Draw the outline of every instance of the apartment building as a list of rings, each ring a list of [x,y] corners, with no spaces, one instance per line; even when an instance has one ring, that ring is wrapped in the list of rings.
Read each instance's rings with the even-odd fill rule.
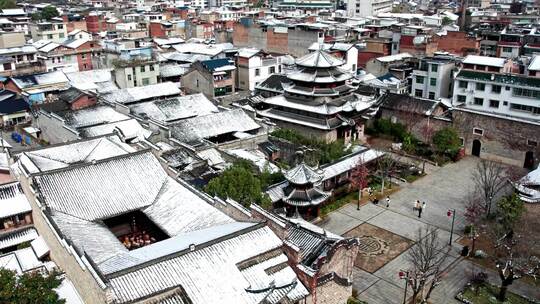
[[[63,22],[51,21],[45,22],[39,22],[30,24],[30,30],[33,41],[48,40],[53,42],[60,43],[67,39],[68,35],[67,27]]]
[[[114,75],[116,83],[121,89],[142,86],[152,85],[158,83],[159,71],[159,66],[158,62],[152,60],[144,61],[135,60],[127,61],[120,60],[115,63]]]
[[[431,57],[427,57],[420,60],[419,68],[412,71],[412,82],[411,95],[415,97],[424,98],[434,100],[442,98],[448,98],[450,95],[450,90],[452,82],[452,73],[456,65],[456,59],[451,56],[438,55]]]
[[[380,13],[384,13],[391,12],[392,8],[393,1],[389,0],[347,0],[347,12],[348,16],[353,17],[359,17],[376,16]]]
[[[254,90],[257,85],[267,79],[270,75],[282,72],[281,59],[280,57],[275,57],[265,53],[257,49],[241,49],[238,54],[237,66],[238,78],[238,88],[241,90]]]

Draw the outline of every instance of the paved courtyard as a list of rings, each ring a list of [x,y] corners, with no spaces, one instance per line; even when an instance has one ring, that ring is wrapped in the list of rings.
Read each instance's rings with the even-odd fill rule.
[[[446,260],[447,273],[443,283],[434,292],[432,296],[436,303],[458,303],[453,297],[464,285],[472,268],[469,262],[460,258],[461,245],[456,243],[465,224],[463,199],[474,189],[472,174],[479,159],[472,157],[467,157],[461,161],[431,170],[429,174],[410,184],[404,184],[401,189],[393,194],[389,208],[379,205],[368,204],[361,206],[360,210],[352,203],[330,214],[320,226],[332,232],[342,235],[353,235],[360,236],[372,233],[372,235],[388,239],[391,243],[400,240],[416,241],[419,230],[433,228],[437,230],[441,253],[449,251],[449,256]],[[404,283],[398,276],[399,271],[408,268],[407,253],[411,247],[405,246],[394,250],[387,258],[370,267],[357,262],[360,267],[355,267],[353,286],[359,293],[359,298],[370,303],[403,303]],[[449,247],[451,220],[447,215],[448,209],[456,209],[456,218],[452,246]],[[420,219],[412,209],[415,199],[426,202],[427,206]]]

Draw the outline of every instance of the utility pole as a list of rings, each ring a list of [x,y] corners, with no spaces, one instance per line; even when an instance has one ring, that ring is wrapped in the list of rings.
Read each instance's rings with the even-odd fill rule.
[[[448,217],[452,216],[451,232],[450,235],[449,246],[453,245],[452,244],[453,234],[455,218],[455,209],[452,209],[447,211],[447,215]]]
[[[398,274],[400,278],[405,280],[405,287],[404,291],[403,304],[406,304],[407,294],[408,285],[409,277],[409,271],[400,271]]]

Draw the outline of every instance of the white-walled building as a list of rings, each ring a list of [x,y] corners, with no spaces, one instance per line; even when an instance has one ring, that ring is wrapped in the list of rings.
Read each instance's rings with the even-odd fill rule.
[[[358,49],[352,44],[335,42],[337,43],[327,43],[321,44],[317,43],[313,43],[309,48],[310,51],[315,51],[321,48],[332,55],[345,61],[345,64],[341,68],[354,75],[357,73],[358,63]]]
[[[61,43],[65,41],[68,35],[66,25],[61,22],[39,22],[30,24],[30,30],[33,41],[46,40],[52,41],[57,43]]]
[[[281,57],[274,57],[264,53],[260,50],[256,49],[247,48],[239,51],[237,64],[238,82],[238,88],[242,90],[254,90],[256,85],[267,79],[270,75],[282,72]]]
[[[411,95],[415,97],[424,98],[434,100],[441,98],[448,98],[450,95],[450,90],[452,82],[452,72],[456,65],[454,60],[446,56],[442,57],[438,56],[424,58],[420,62],[419,69],[413,70],[412,75],[412,80]]]
[[[455,76],[453,96],[453,104],[473,110],[512,116],[535,121],[540,121],[540,115],[540,79],[519,74],[510,74],[505,67],[506,59],[489,57],[469,55],[463,62],[463,67]]]
[[[358,17],[376,16],[380,13],[384,13],[391,12],[392,8],[393,0],[347,0],[347,10],[348,16],[353,17],[353,16]]]

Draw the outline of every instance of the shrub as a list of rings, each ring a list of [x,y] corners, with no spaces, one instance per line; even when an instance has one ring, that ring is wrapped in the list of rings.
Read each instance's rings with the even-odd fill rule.
[[[455,155],[460,146],[460,140],[457,131],[453,128],[447,127],[435,132],[432,138],[433,143],[439,152],[444,153],[450,153]]]

